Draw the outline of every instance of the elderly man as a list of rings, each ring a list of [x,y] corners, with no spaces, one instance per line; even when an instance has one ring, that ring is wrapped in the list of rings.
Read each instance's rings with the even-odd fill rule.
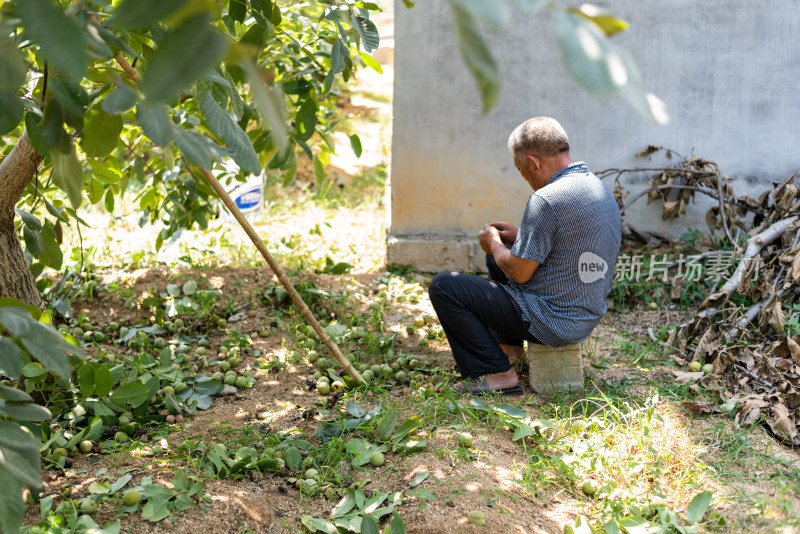
[[[621,240],[621,214],[612,193],[582,162],[572,163],[568,139],[563,127],[553,118],[536,117],[518,126],[509,137],[508,145],[519,173],[534,191],[528,200],[519,230],[506,221],[487,224],[479,234],[480,245],[487,255],[489,279],[453,272],[441,272],[430,282],[429,295],[448,340],[459,371],[466,380],[456,385],[456,389],[475,394],[493,393],[518,394],[523,392],[512,362],[523,357],[523,341],[555,346],[584,341],[599,322],[605,311]]]

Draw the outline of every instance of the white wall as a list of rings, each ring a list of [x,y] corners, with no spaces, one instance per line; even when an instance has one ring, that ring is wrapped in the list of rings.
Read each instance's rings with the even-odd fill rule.
[[[531,17],[519,15],[502,34],[486,34],[503,76],[502,92],[495,107],[484,117],[474,82],[460,58],[448,3],[443,0],[422,0],[410,11],[398,0],[395,9],[395,69],[391,215],[389,262],[419,264],[422,255],[432,268],[476,268],[460,256],[436,263],[436,246],[429,243],[472,242],[483,224],[492,220],[519,221],[530,189],[518,176],[505,145],[509,132],[518,124],[531,116],[550,115],[561,121],[571,139],[573,159],[586,161],[591,169],[650,167],[669,163],[660,157],[639,161],[632,156],[647,144],[662,145],[684,155],[695,154],[717,162],[724,174],[733,175],[736,193],[756,194],[800,168],[800,52],[796,43],[800,31],[799,2],[792,0],[666,0],[662,1],[620,0],[613,2],[612,12],[630,22],[632,28],[614,38],[632,53],[642,73],[645,88],[665,101],[672,119],[666,127],[647,122],[620,99],[601,103],[577,87],[562,64],[550,14],[546,9]],[[637,227],[679,235],[687,226],[705,231],[705,207],[690,207],[688,217],[671,224],[660,221],[660,205],[645,206],[644,198],[626,214],[626,220]],[[646,187],[645,176],[625,180],[626,187],[634,193]]]

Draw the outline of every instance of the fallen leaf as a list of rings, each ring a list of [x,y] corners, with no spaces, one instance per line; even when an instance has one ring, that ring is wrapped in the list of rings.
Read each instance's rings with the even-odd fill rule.
[[[721,413],[720,408],[716,405],[712,403],[699,401],[693,402],[682,401],[681,404],[687,409],[694,413],[703,414],[717,414]]]
[[[676,370],[672,370],[673,375],[675,376],[676,382],[683,384],[693,382],[701,378],[705,375],[702,371],[694,372],[687,372]]]
[[[771,409],[772,419],[768,420],[768,424],[773,433],[781,439],[787,442],[792,443],[798,432],[795,424],[792,420],[787,406],[780,404],[775,404]]]
[[[787,344],[791,354],[792,360],[796,363],[800,363],[800,345],[795,340],[791,338],[787,338]]]

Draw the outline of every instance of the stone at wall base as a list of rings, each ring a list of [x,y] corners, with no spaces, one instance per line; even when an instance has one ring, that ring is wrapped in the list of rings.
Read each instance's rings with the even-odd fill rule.
[[[580,344],[571,344],[559,347],[550,347],[543,345],[529,343],[525,354],[529,365],[529,380],[531,388],[538,394],[548,394],[584,390],[584,380]]]

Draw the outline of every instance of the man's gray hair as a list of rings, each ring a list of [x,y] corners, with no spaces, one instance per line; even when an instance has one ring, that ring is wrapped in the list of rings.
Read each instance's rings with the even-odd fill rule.
[[[511,134],[508,140],[508,146],[509,150],[516,161],[529,153],[538,157],[554,157],[560,153],[569,151],[569,142],[566,132],[557,120],[549,117],[537,117],[528,120],[517,127]]]

